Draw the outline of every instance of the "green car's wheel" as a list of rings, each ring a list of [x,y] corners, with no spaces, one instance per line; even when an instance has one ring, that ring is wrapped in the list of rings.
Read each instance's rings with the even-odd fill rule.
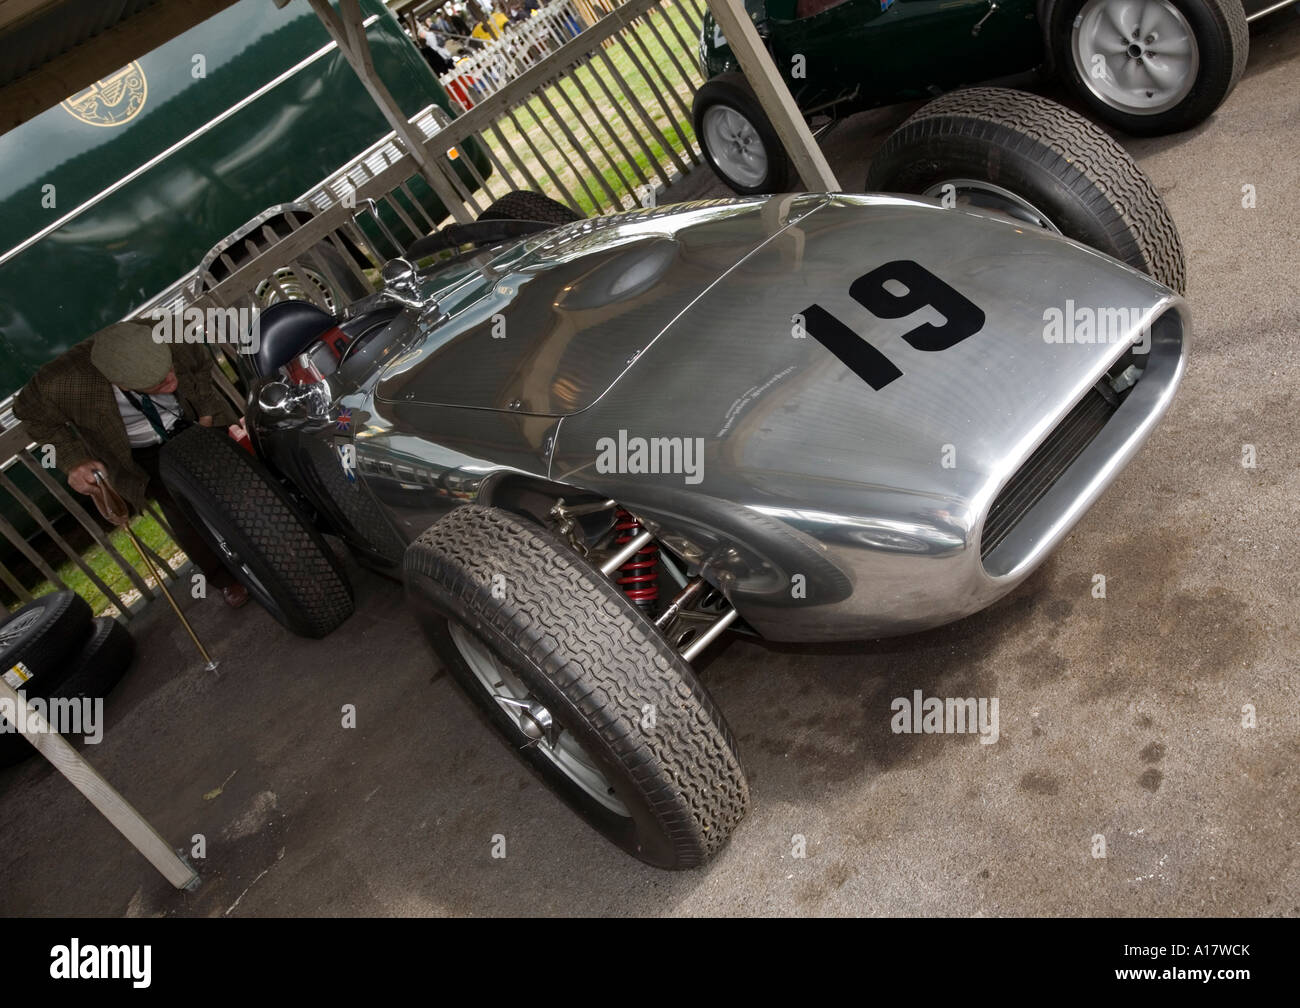
[[[785,192],[790,178],[790,162],[784,148],[743,73],[731,72],[719,75],[706,82],[697,93],[693,103],[693,120],[695,133],[706,159],[717,175],[739,195],[752,195]]]
[[[1134,135],[1158,135],[1188,129],[1210,116],[1226,98],[1243,74],[1249,50],[1248,26],[1241,0],[1058,0],[1050,14],[1048,32],[1056,63],[1067,83],[1098,119]]]
[[[954,92],[923,106],[892,134],[871,162],[866,190],[926,195],[953,206],[1005,215],[1027,224],[1060,233],[1106,253],[1182,293],[1187,279],[1181,239],[1165,204],[1153,184],[1121,146],[1095,124],[1047,98],[1007,89],[976,88]]]

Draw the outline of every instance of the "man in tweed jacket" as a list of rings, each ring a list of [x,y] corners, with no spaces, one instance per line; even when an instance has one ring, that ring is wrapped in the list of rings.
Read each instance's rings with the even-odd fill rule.
[[[158,475],[158,458],[163,440],[192,423],[208,426],[232,424],[237,419],[212,379],[213,358],[205,346],[193,344],[158,344],[146,322],[124,322],[110,326],[43,366],[18,395],[12,408],[37,444],[54,446],[56,463],[75,492],[86,493],[94,486],[94,470],[100,470],[134,511],[141,512],[150,498],[157,499],[183,550],[233,607],[244,604],[247,594],[175,504]],[[152,397],[156,395],[161,412],[154,408]]]

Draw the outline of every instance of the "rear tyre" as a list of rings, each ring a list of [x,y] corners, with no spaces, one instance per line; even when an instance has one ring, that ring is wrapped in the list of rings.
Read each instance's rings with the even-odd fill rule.
[[[322,638],[342,624],[353,613],[353,596],[346,574],[335,555],[265,467],[222,433],[196,425],[164,444],[160,457],[161,478],[182,511],[234,575],[278,622],[301,637]]]
[[[1048,35],[1055,63],[1065,82],[1096,118],[1133,135],[1160,135],[1188,129],[1205,120],[1221,105],[1242,77],[1249,53],[1249,29],[1241,0],[1058,0],[1049,16]]]
[[[1153,183],[1114,139],[1077,113],[1040,96],[1000,88],[974,88],[951,93],[923,106],[890,136],[869,167],[866,189],[955,199],[956,205],[970,209],[997,212],[1028,224],[1053,230],[1108,254],[1183,294],[1186,280],[1184,254],[1177,228]]]
[[[695,134],[708,163],[721,180],[741,196],[786,192],[791,174],[790,160],[775,130],[760,105],[752,88],[741,72],[728,72],[710,79],[698,90],[693,103],[693,122]]]
[[[499,220],[524,220],[559,225],[575,222],[583,218],[569,207],[541,194],[525,190],[517,190],[506,194],[489,205],[478,217],[478,221]]]
[[[463,505],[432,526],[409,547],[403,564],[407,596],[439,658],[504,741],[579,815],[623,850],[652,865],[673,870],[698,866],[720,849],[746,811],[749,789],[728,727],[690,667],[611,582],[538,527],[499,509]]]

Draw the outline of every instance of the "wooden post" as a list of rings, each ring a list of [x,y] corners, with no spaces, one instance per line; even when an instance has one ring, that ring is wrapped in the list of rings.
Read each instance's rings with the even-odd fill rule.
[[[329,0],[309,0],[313,9],[393,129],[402,140],[424,176],[449,212],[458,223],[470,223],[473,219],[435,159],[428,151],[420,131],[412,125],[375,70],[372,55],[365,32],[358,0],[339,0],[340,11],[336,13]]]
[[[201,881],[198,873],[180,857],[139,813],[62,736],[53,732],[49,724],[8,681],[0,677],[0,700],[8,700],[17,719],[14,725],[43,756],[90,801],[93,806],[177,889],[195,889]],[[23,678],[16,666],[12,672]]]
[[[806,187],[811,191],[840,192],[840,186],[743,5],[743,0],[708,0],[708,5],[749,82]]]

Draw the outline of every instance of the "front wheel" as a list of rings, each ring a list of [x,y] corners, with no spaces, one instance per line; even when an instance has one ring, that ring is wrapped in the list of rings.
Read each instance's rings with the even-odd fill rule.
[[[1248,24],[1241,0],[1058,0],[1049,16],[1048,35],[1056,64],[1067,84],[1098,119],[1133,135],[1160,135],[1188,129],[1209,117],[1232,91],[1245,69],[1249,48]]]
[[[729,728],[689,666],[613,583],[544,531],[501,509],[463,505],[429,528],[408,549],[403,566],[407,596],[439,658],[501,738],[579,815],[623,850],[652,865],[673,870],[701,865],[723,845],[747,809],[748,787]]]
[[[872,161],[866,183],[867,191],[917,194],[941,200],[946,205],[994,213],[1080,241],[1143,272],[1181,294],[1186,281],[1183,247],[1170,213],[1149,178],[1116,141],[1087,119],[1051,100],[1023,92],[997,88],[974,88],[953,92],[921,107],[892,134]]]
[[[693,122],[695,133],[707,161],[721,180],[737,193],[744,196],[785,192],[791,173],[790,161],[781,142],[744,75],[738,72],[729,72],[710,79],[698,90],[693,103]]]

